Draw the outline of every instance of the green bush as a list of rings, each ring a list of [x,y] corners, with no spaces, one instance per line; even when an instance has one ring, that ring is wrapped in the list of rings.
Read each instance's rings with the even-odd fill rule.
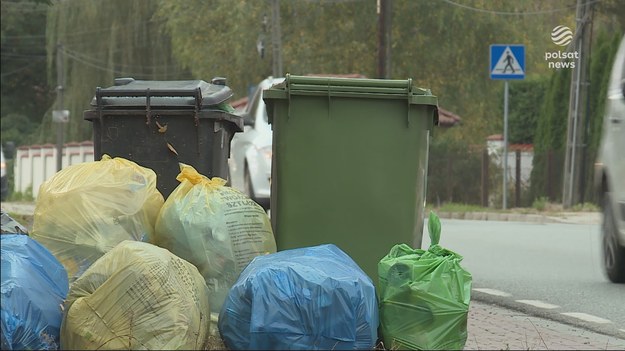
[[[481,179],[482,147],[471,147],[466,142],[443,137],[433,141],[430,147],[428,173],[427,201],[440,208],[440,203],[459,203],[479,205],[481,198]]]
[[[548,198],[543,196],[536,199],[534,201],[532,205],[533,208],[539,211],[544,211],[546,208],[549,201]]]
[[[32,186],[29,186],[24,192],[20,192],[14,191],[9,194],[9,201],[17,202],[19,201],[30,202],[34,201],[33,191],[32,190]]]
[[[531,144],[533,143],[537,125],[541,110],[541,104],[537,102],[542,102],[548,85],[548,76],[542,76],[538,79],[515,81],[509,83],[509,100],[508,131],[509,142],[512,144]],[[500,114],[503,116],[503,106]]]

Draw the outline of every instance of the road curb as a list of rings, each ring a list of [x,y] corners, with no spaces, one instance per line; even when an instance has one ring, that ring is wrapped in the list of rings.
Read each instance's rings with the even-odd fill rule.
[[[601,223],[601,214],[593,212],[582,212],[578,213],[570,212],[561,213],[556,216],[550,216],[539,214],[507,213],[489,212],[450,212],[442,211],[436,213],[440,218],[447,219],[470,220],[491,221],[526,222],[540,224],[552,223],[573,224],[582,224],[597,225]]]
[[[545,223],[554,223],[561,222],[556,218],[542,215],[534,214],[504,213],[490,212],[437,212],[438,218],[452,219],[471,220],[494,221],[511,221],[520,222]]]

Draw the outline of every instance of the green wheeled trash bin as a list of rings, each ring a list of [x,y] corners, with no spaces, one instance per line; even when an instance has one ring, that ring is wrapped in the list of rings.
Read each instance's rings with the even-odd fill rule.
[[[271,219],[278,250],[333,243],[349,254],[372,279],[377,284],[377,264],[395,244],[404,243],[420,249],[422,236],[429,140],[433,125],[438,123],[437,98],[427,90],[414,87],[411,79],[403,80],[354,79],[287,75],[285,81],[265,91],[264,96],[273,133],[273,148],[271,190]]]
[[[193,166],[198,172],[208,177],[218,176],[225,179],[229,178],[228,161],[230,150],[230,142],[235,132],[242,131],[243,123],[241,117],[232,114],[233,110],[226,101],[233,95],[232,91],[226,84],[225,78],[214,78],[210,83],[200,80],[178,81],[146,81],[129,78],[115,79],[115,85],[104,89],[98,87],[91,103],[92,109],[84,112],[84,119],[92,122],[94,138],[94,157],[97,161],[105,154],[114,157],[122,157],[154,170],[157,176],[157,188],[166,199],[178,185],[177,176],[180,172],[179,162]]]

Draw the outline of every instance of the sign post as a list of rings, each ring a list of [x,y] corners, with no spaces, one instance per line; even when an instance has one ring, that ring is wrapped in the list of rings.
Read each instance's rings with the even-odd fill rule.
[[[490,45],[490,78],[493,80],[504,80],[504,128],[503,137],[504,135],[503,148],[503,200],[502,208],[507,210],[508,158],[508,116],[509,94],[508,79],[520,80],[525,78],[525,45],[499,44]]]

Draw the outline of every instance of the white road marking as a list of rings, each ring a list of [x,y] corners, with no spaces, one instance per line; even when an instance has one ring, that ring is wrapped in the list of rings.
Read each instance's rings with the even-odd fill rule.
[[[555,309],[560,307],[561,306],[551,304],[537,300],[516,300],[516,302],[517,302],[534,306],[539,308],[550,309]]]
[[[474,291],[477,291],[492,295],[499,296],[507,297],[512,296],[511,294],[498,290],[494,289],[484,288],[475,288]]]
[[[591,315],[584,313],[579,313],[573,312],[571,313],[561,313],[564,315],[572,317],[586,321],[591,322],[603,324],[612,323],[610,320],[605,319]]]

